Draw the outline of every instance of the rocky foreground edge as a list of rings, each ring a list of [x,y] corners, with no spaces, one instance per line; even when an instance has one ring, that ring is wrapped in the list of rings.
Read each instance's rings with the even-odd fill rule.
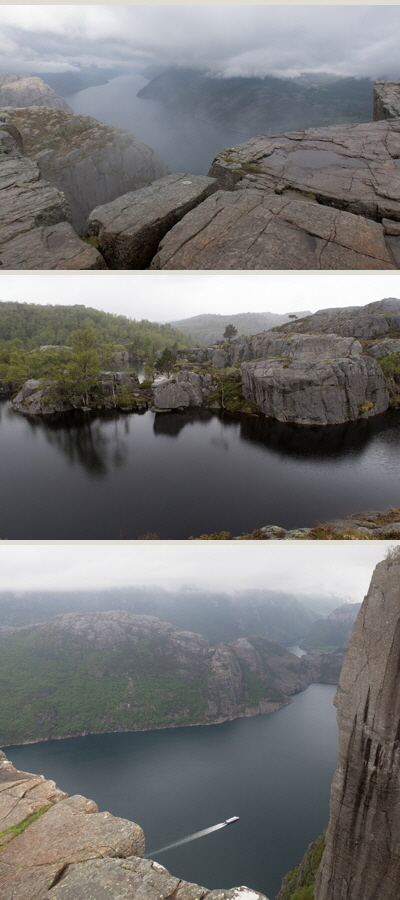
[[[264,895],[244,887],[213,891],[171,875],[162,865],[145,857],[145,843],[142,829],[136,824],[105,812],[99,812],[96,803],[80,795],[69,796],[58,788],[53,781],[15,769],[4,753],[0,751],[0,900],[105,900],[131,900],[135,897],[141,900],[238,900],[266,900]]]
[[[207,177],[187,174],[148,178],[146,187],[127,191],[121,180],[108,201],[97,201],[81,231],[89,242],[83,255],[84,244],[73,229],[77,244],[72,246],[69,210],[60,211],[65,195],[52,199],[58,210],[50,221],[36,211],[29,217],[31,204],[37,203],[38,185],[32,193],[32,183],[39,178],[39,170],[53,185],[66,191],[71,205],[77,205],[72,196],[78,167],[80,171],[80,185],[88,185],[97,167],[87,169],[87,158],[76,160],[62,149],[57,154],[46,136],[45,146],[35,140],[31,171],[25,171],[28,160],[24,153],[24,129],[28,146],[32,133],[29,110],[0,110],[7,128],[17,128],[23,160],[11,174],[9,164],[2,176],[6,229],[0,237],[0,262],[4,268],[219,269],[314,269],[391,270],[400,269],[400,82],[377,81],[375,85],[373,122],[329,126],[277,135],[261,135],[235,147],[222,150],[213,161]],[[20,179],[23,175],[24,215],[28,214],[29,228],[18,232],[14,253],[9,240],[18,223],[11,211],[21,192],[14,193]],[[83,119],[61,110],[50,110],[53,118],[69,120]],[[96,187],[102,183],[103,167],[98,165]],[[36,233],[44,224],[54,230]],[[7,155],[7,137],[1,155]],[[42,179],[41,189],[51,187]],[[112,167],[107,156],[109,178]]]

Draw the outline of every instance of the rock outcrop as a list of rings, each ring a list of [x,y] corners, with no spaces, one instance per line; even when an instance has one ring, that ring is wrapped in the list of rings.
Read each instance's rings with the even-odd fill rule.
[[[246,900],[267,900],[263,895],[244,887],[212,891],[170,875],[163,866],[144,857],[144,835],[139,825],[105,812],[99,812],[96,803],[80,795],[70,797],[58,789],[53,781],[15,769],[0,750],[0,900],[85,900],[103,897],[109,900],[128,900],[134,896],[145,900]]]
[[[179,372],[176,377],[153,383],[154,401],[154,410],[179,409],[194,407],[200,407],[205,406],[207,395],[216,387],[210,374],[198,374],[194,372]]]
[[[292,422],[303,425],[337,424],[381,413],[388,408],[389,397],[383,372],[375,360],[360,355],[357,359],[340,357],[329,359],[315,358],[311,355],[299,361],[288,352],[286,359],[258,360],[242,364],[243,392],[246,399],[256,402],[260,410],[267,416],[283,422]]]
[[[315,885],[315,900],[397,900],[400,890],[400,854],[399,845],[400,823],[400,735],[399,731],[400,709],[399,675],[400,621],[400,556],[396,556],[377,565],[354,628],[340,678],[336,699],[339,730],[339,761],[332,787],[329,825],[326,837],[326,847]]]
[[[0,75],[0,107],[10,106],[15,107],[44,106],[53,109],[62,109],[72,114],[72,110],[64,99],[57,95],[55,91],[39,77],[22,74],[5,73]]]
[[[400,116],[400,97],[399,82],[393,82],[382,80],[377,80],[374,86],[373,109],[373,116],[375,121],[386,119],[398,119]]]
[[[125,195],[92,211],[86,223],[85,230],[89,236],[93,236],[109,267],[115,269],[144,269],[149,266],[164,235],[193,208],[203,201],[217,189],[217,181],[206,176],[181,174],[174,174],[158,180],[152,185]]]
[[[397,376],[386,377],[379,363],[382,358],[398,352],[400,345],[400,299],[388,298],[363,306],[323,310],[251,337],[242,336],[228,345],[190,350],[189,358],[197,364],[210,364],[220,369],[230,366],[240,366],[244,398],[257,404],[262,413],[277,420],[305,425],[336,424],[376,415],[387,410],[389,403],[396,405],[398,392]]]
[[[394,352],[390,336],[394,333],[400,338],[400,299],[390,297],[369,303],[364,306],[322,309],[313,314],[272,329],[275,332],[286,334],[302,334],[306,333],[323,334],[329,334],[334,333],[343,337],[352,337],[359,340],[374,341],[378,338],[390,341],[389,352]],[[371,352],[370,346],[368,345],[369,352]],[[386,356],[386,351],[381,354]]]
[[[122,408],[139,411],[147,409],[153,398],[152,391],[140,389],[138,378],[135,373],[127,372],[107,372],[98,373],[95,385],[95,394],[90,401],[90,409],[99,410]],[[43,416],[69,412],[77,408],[71,401],[59,400],[54,400],[51,393],[51,384],[37,379],[29,379],[12,399],[11,408],[16,412],[32,416]],[[127,393],[121,393],[124,389]]]
[[[19,130],[22,136],[24,153],[38,164],[42,177],[64,193],[71,209],[72,223],[77,231],[81,233],[89,212],[100,204],[104,204],[129,191],[136,191],[167,174],[168,170],[161,158],[149,147],[137,139],[127,130],[102,124],[92,117],[84,117],[62,109],[53,109],[32,105],[27,108],[0,110],[0,115]]]

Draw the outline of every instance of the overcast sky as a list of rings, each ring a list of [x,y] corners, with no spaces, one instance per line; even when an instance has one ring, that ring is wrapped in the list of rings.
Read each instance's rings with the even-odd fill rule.
[[[136,319],[146,318],[152,321],[170,321],[205,313],[229,314],[260,311],[283,313],[334,307],[359,306],[388,297],[400,297],[400,273],[389,271],[303,271],[192,271],[70,271],[4,271],[1,276],[0,300],[47,304],[81,304]]]
[[[314,5],[308,6],[252,5],[127,5],[54,6],[46,5],[2,6],[0,10],[0,65],[3,71],[64,71],[82,65],[110,65],[122,63],[141,68],[152,62],[200,67],[221,76],[270,74],[295,76],[304,71],[329,72],[345,75],[398,78],[400,70],[398,40],[400,21],[400,7],[396,5]]]
[[[390,541],[354,542],[249,543],[212,542],[124,543],[21,544],[8,542],[0,544],[1,590],[49,590],[100,589],[135,586],[159,587],[169,590],[188,588],[225,592],[267,588],[299,594],[304,593],[331,595],[355,602],[361,601],[367,591],[373,568],[384,556]]]

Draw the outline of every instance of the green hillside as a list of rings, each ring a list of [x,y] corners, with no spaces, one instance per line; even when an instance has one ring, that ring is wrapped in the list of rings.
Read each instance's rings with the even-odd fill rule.
[[[45,305],[4,301],[0,305],[0,342],[4,343],[17,339],[22,342],[24,349],[31,350],[42,345],[68,345],[70,332],[88,327],[94,328],[100,341],[122,345],[134,355],[145,357],[167,347],[182,348],[198,346],[198,342],[189,340],[187,335],[174,328],[169,324],[159,324],[145,319],[138,321],[123,316],[104,312],[81,304],[71,305]]]
[[[229,646],[220,644],[212,648],[203,636],[178,629],[152,616],[136,616],[120,610],[83,615],[75,613],[57,616],[46,623],[0,635],[0,744],[4,745],[90,732],[95,733],[122,730],[138,730],[223,721],[248,713],[265,712],[289,702],[289,695],[305,688],[315,677],[308,664],[289,653],[281,645],[259,638],[245,639]]]

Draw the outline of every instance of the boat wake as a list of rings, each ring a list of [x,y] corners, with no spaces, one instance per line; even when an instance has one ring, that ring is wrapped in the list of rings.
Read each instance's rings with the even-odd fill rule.
[[[192,834],[170,844],[146,854],[146,856],[152,858],[160,853],[198,839],[215,831],[219,830],[223,828],[227,825],[226,821],[215,825]]]

